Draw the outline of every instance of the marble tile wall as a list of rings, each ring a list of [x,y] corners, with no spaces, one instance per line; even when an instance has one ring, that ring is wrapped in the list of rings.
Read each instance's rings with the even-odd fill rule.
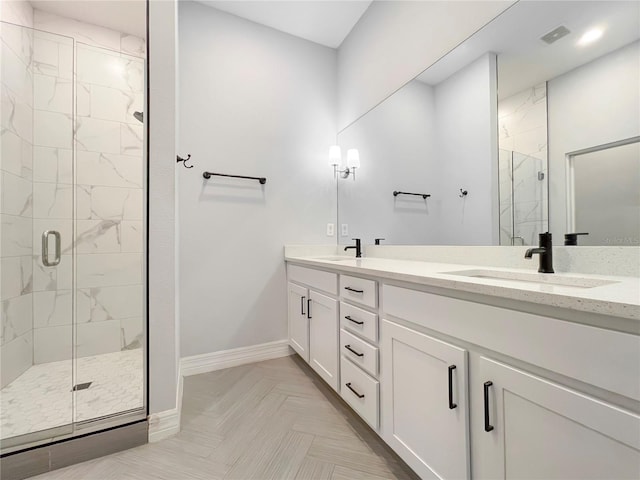
[[[73,262],[71,251],[73,236],[74,203],[73,192],[73,77],[74,49],[73,40],[69,37],[34,31],[34,103],[33,126],[34,135],[33,192],[33,229],[32,246],[34,280],[33,289],[33,352],[34,364],[71,359],[73,352],[72,314]],[[62,256],[59,266],[49,267],[43,264],[41,254],[42,243],[41,234],[46,230],[58,230],[61,235]],[[54,356],[46,355],[53,350]]]
[[[505,245],[518,245],[533,245],[538,243],[538,233],[548,230],[547,155],[547,118],[546,83],[541,83],[510,97],[500,100],[498,108],[499,138],[500,244]]]
[[[32,345],[33,341],[33,313],[32,304],[33,274],[32,270],[33,204],[32,176],[33,152],[33,128],[32,124],[33,108],[33,52],[34,38],[31,30],[8,24],[1,24],[1,52],[0,87],[1,91],[0,184],[0,362],[0,387],[4,387],[28,369],[33,363]]]
[[[144,241],[144,202],[143,125],[133,117],[133,111],[144,111],[144,60],[137,55],[144,54],[144,41],[136,37],[35,10],[34,21],[36,27],[75,38],[75,138],[68,144],[64,137],[67,96],[72,77],[66,75],[60,49],[40,43],[37,58],[48,70],[37,77],[39,90],[35,97],[37,112],[33,119],[39,148],[34,154],[35,232],[39,232],[40,220],[63,233],[62,258],[71,260],[74,237],[76,287],[74,299],[71,282],[66,281],[67,270],[58,268],[54,273],[35,261],[34,326],[34,364],[69,359],[73,351],[71,314],[75,302],[77,322],[75,352],[77,358],[143,347],[144,320],[143,257]],[[75,147],[75,165],[72,159]]]
[[[35,28],[45,31],[73,37],[78,42],[97,47],[101,47],[112,51],[124,53],[143,58],[146,54],[146,46],[143,38],[96,25],[90,24],[37,9],[34,10],[33,20]]]
[[[143,316],[144,294],[143,288],[144,216],[144,204],[143,125],[132,115],[136,111],[144,111],[144,61],[140,58],[79,43],[77,47],[77,124],[76,128],[77,178],[76,192],[77,204],[77,321],[77,356],[93,355],[143,347]]]

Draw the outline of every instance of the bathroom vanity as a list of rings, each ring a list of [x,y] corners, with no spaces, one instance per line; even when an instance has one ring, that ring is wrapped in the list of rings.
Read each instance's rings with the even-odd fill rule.
[[[289,306],[289,340],[291,346],[421,478],[639,478],[640,472],[640,286],[639,278],[568,274],[545,275],[519,269],[374,258],[354,258],[324,255],[309,256],[287,253],[286,257]]]

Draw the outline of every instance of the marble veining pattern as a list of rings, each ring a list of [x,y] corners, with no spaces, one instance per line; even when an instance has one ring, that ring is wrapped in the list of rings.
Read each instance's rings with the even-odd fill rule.
[[[72,362],[68,360],[32,366],[24,373],[0,391],[0,430],[2,438],[6,438],[69,424],[74,421],[81,421],[135,409],[143,407],[143,349],[133,349],[124,351],[86,357],[77,360],[75,382],[72,375]],[[72,393],[73,383],[93,382],[88,389]]]
[[[134,351],[144,344],[143,298],[144,198],[143,127],[133,115],[134,111],[144,111],[144,60],[146,47],[143,39],[28,8],[34,17],[28,23],[37,30],[2,24],[1,110],[0,213],[0,299],[2,358],[2,387],[14,380],[35,363],[42,368],[57,360],[68,361],[74,353],[85,359],[96,355]],[[62,260],[57,267],[44,267],[41,257],[41,235],[44,230],[58,230],[62,236]],[[78,291],[72,292],[74,261],[78,266]],[[74,112],[74,82],[77,89],[77,107]],[[76,327],[72,313],[75,306],[78,313]],[[73,328],[77,334],[77,344],[73,344]],[[88,412],[86,418],[102,414]],[[77,217],[77,236],[73,238]]]
[[[499,101],[499,181],[500,203],[500,245],[537,245],[537,236],[548,229],[547,158],[547,124],[546,84],[543,83]]]
[[[4,386],[20,375],[33,364],[32,331],[33,312],[32,299],[33,278],[32,274],[31,255],[33,247],[33,224],[34,200],[32,184],[33,154],[33,91],[34,37],[32,31],[11,24],[3,24],[1,41],[0,98],[0,276],[0,357],[0,387]]]

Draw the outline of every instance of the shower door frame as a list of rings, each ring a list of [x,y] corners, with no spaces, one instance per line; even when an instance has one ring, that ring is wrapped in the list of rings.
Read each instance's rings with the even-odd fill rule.
[[[72,400],[71,422],[60,426],[19,435],[0,440],[0,459],[19,453],[100,432],[133,425],[142,422],[147,422],[149,411],[149,235],[149,112],[149,2],[146,1],[146,29],[144,66],[143,107],[145,121],[143,123],[143,156],[142,160],[143,172],[143,240],[144,250],[142,254],[143,290],[143,360],[143,394],[140,408],[122,412],[116,412],[106,416],[79,421],[75,421],[76,399]],[[77,84],[76,73],[77,42],[75,38],[58,34],[52,34],[71,38],[73,47],[72,96],[73,121],[72,126],[72,155],[73,177],[72,201],[73,207],[72,227],[74,239],[72,243],[72,351],[72,379],[75,379],[77,358],[75,350],[77,344],[76,337],[77,318],[76,313],[76,300],[77,290],[76,279],[77,255],[75,243],[77,225],[76,204],[76,160],[76,144],[77,110],[76,88]],[[11,24],[23,29],[51,34],[51,32],[15,24]]]

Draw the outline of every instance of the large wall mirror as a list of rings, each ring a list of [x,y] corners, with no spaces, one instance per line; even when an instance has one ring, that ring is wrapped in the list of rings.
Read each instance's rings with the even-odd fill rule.
[[[562,244],[565,233],[589,233],[579,238],[579,245],[640,245],[640,107],[640,3],[633,1],[559,1],[555,2],[519,2],[337,135],[341,151],[358,148],[360,160],[357,176],[338,177],[338,225],[346,225],[347,234],[338,236],[342,245],[357,237],[369,244],[382,237],[382,244],[501,245],[535,245],[541,232],[552,231],[556,244]]]

